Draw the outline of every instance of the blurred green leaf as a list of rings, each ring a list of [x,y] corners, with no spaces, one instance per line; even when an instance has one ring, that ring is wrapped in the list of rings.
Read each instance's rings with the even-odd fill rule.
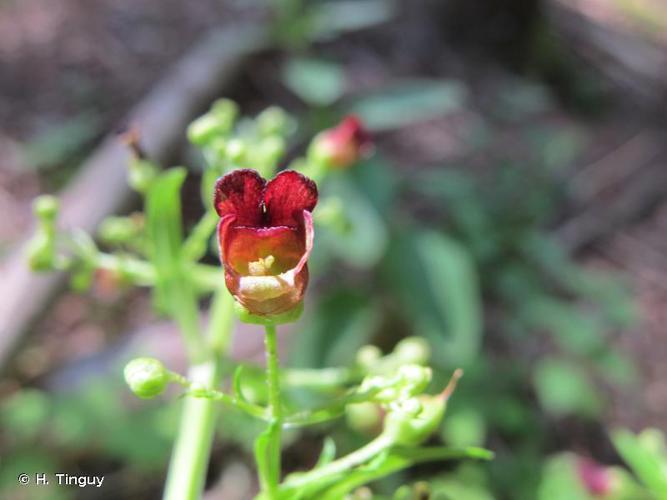
[[[314,469],[321,467],[331,462],[335,459],[336,449],[336,445],[331,437],[326,437],[323,444],[322,450],[319,457]]]
[[[53,483],[54,473],[59,471],[57,457],[45,449],[32,449],[23,450],[13,454],[9,457],[3,453],[0,471],[0,496],[4,499],[29,500],[62,500],[74,498],[74,494],[69,488],[59,487]],[[47,479],[51,479],[52,485],[36,487],[32,485],[20,485],[17,479],[20,474],[29,474],[31,482],[35,481],[35,473],[46,474]]]
[[[343,233],[324,227],[318,229],[318,244],[321,248],[316,247],[315,252],[325,253],[330,252],[347,263],[355,267],[364,269],[374,266],[382,257],[386,251],[388,235],[384,220],[366,195],[360,192],[359,188],[348,179],[343,177],[333,177],[327,181],[324,193],[328,196],[334,196],[343,200],[343,208],[348,227]]]
[[[173,311],[180,307],[189,307],[191,302],[186,296],[193,296],[190,282],[185,273],[181,250],[183,235],[181,209],[180,190],[186,176],[185,168],[172,168],[160,174],[151,186],[146,198],[146,228],[148,239],[148,247],[150,258],[155,267],[157,278],[154,293],[155,304],[159,310],[166,312]]]
[[[337,64],[317,59],[310,59],[294,58],[288,60],[282,71],[282,79],[285,85],[305,102],[313,106],[326,106],[332,104],[342,96],[345,86],[345,76],[341,67]]]
[[[313,32],[319,38],[330,36],[349,31],[354,31],[377,25],[390,20],[394,12],[394,1],[386,0],[339,0],[318,3],[312,14]]]
[[[380,322],[379,311],[364,292],[340,289],[322,298],[311,316],[309,315],[292,348],[290,362],[297,367],[346,366],[354,359],[357,350],[369,341]]]
[[[665,434],[657,429],[646,429],[638,437],[626,430],[617,430],[612,433],[612,440],[616,448],[628,465],[645,486],[660,500],[667,500],[667,449],[665,445]]]
[[[257,467],[260,478],[264,478],[274,484],[278,484],[280,477],[280,472],[278,467],[280,450],[276,445],[278,441],[280,426],[276,421],[269,424],[266,428],[255,441],[254,454]],[[262,490],[267,486],[262,485]]]
[[[599,394],[581,367],[564,359],[552,358],[545,358],[538,363],[534,372],[534,383],[540,402],[545,410],[556,415],[576,414],[593,417],[599,413],[602,403]]]
[[[414,333],[422,335],[429,339],[435,351],[434,359],[443,362],[464,365],[472,360],[480,347],[482,324],[481,307],[476,270],[466,250],[457,242],[441,234],[423,230],[402,233],[399,238],[394,239],[387,256],[385,267],[388,279],[397,298],[411,322]]]
[[[463,408],[454,412],[449,412],[442,425],[443,426],[441,435],[446,444],[457,447],[466,446],[478,446],[484,443],[486,435],[486,426],[484,418],[479,412],[472,408]]]
[[[51,409],[51,404],[47,395],[37,390],[26,389],[18,392],[5,401],[0,408],[0,418],[2,422],[2,427],[8,431],[12,437],[20,440],[33,438],[37,436],[50,417]]]
[[[399,128],[414,123],[444,116],[449,113],[460,110],[464,106],[467,95],[466,89],[460,82],[452,81],[421,79],[415,79],[398,82],[367,94],[354,100],[348,111],[358,115],[370,130],[377,131]]]
[[[376,153],[371,159],[361,162],[353,168],[345,172],[348,174],[351,181],[375,208],[378,213],[386,220],[391,220],[395,211],[396,199],[399,187],[403,180],[399,178],[395,167]]]
[[[586,355],[591,355],[606,347],[606,339],[604,327],[592,311],[581,311],[576,304],[572,304],[548,297],[540,299],[531,301],[526,304],[524,313],[529,324],[532,328],[544,329],[556,339],[562,347],[575,353]]]
[[[591,500],[580,480],[576,470],[576,458],[573,454],[566,453],[551,458],[544,463],[543,470],[538,495],[538,500]]]
[[[453,472],[440,477],[433,478],[430,482],[432,492],[431,497],[434,500],[495,500],[487,485],[487,481],[485,471],[483,467],[472,463],[464,463]]]

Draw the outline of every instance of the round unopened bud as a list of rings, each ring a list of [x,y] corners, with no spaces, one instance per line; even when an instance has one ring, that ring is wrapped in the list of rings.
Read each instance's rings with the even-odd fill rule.
[[[226,146],[225,152],[227,159],[231,162],[235,164],[241,164],[245,161],[248,149],[245,143],[242,139],[238,138],[234,138],[229,140]]]
[[[51,195],[41,195],[34,200],[33,205],[33,211],[36,217],[46,222],[53,222],[58,214],[59,206],[59,200],[55,197]]]
[[[370,402],[360,402],[362,403],[351,404],[346,406],[345,411],[346,421],[351,428],[362,433],[370,433],[374,431],[379,432],[383,411],[378,404]]]
[[[221,131],[228,132],[231,130],[238,115],[239,111],[238,105],[233,100],[222,98],[214,102],[211,108],[211,113],[215,118]]]
[[[394,349],[394,353],[402,362],[422,365],[427,363],[431,353],[430,347],[427,341],[420,337],[408,337],[399,342]]]
[[[162,393],[171,380],[170,373],[159,360],[152,358],[138,358],[131,361],[125,366],[124,373],[125,380],[131,390],[136,396],[146,399],[152,398]]]
[[[382,357],[382,353],[380,349],[376,346],[372,345],[365,345],[360,348],[357,353],[356,357],[356,361],[359,366],[366,369],[370,368]]]
[[[285,136],[290,132],[291,124],[291,120],[289,116],[281,107],[271,106],[260,113],[256,118],[257,127],[261,135],[266,136],[276,135],[281,136]]]
[[[399,368],[398,373],[400,378],[399,389],[401,397],[408,398],[422,393],[426,388],[432,377],[432,371],[429,367],[425,367],[418,365],[404,365]]]

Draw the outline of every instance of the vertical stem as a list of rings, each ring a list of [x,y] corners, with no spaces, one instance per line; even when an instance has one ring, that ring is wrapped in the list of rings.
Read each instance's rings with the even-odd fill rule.
[[[215,428],[216,419],[219,406],[216,401],[202,398],[185,397],[181,419],[169,469],[163,500],[196,500],[200,498],[204,485]],[[212,347],[212,352],[207,359],[192,364],[187,377],[192,381],[208,388],[217,388],[221,377],[221,354],[227,350],[232,326],[232,309],[233,299],[223,285],[215,294],[210,312],[209,333],[209,342]]]
[[[267,325],[265,338],[266,360],[267,379],[269,394],[269,399],[271,415],[272,419],[278,421],[282,420],[282,413],[280,393],[280,384],[279,359],[277,349],[277,340],[276,327],[273,325]]]
[[[262,467],[259,469],[266,477],[259,478],[268,499],[272,500],[276,499],[278,485],[280,481],[281,469],[281,447],[282,413],[280,386],[279,359],[277,349],[277,337],[275,325],[266,325],[265,341],[267,382],[269,395],[269,408],[271,419],[267,435],[268,443],[266,449],[267,455],[268,471]]]
[[[203,489],[214,432],[218,405],[215,401],[201,398],[185,397],[179,429],[170,464],[164,494],[164,500],[198,500]],[[212,360],[205,363],[192,366],[187,374],[190,380],[208,387],[216,386],[219,379],[219,371]]]

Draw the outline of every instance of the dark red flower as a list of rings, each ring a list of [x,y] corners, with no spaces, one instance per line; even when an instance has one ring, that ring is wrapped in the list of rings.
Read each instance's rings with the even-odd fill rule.
[[[265,316],[279,314],[291,310],[301,302],[308,280],[307,261],[313,245],[313,225],[311,212],[317,203],[318,195],[316,184],[306,177],[294,171],[283,171],[268,183],[255,170],[244,169],[233,171],[219,179],[216,184],[214,202],[216,211],[221,218],[218,227],[218,234],[221,260],[224,266],[226,285],[236,300],[253,314]]]
[[[588,493],[594,496],[600,496],[605,495],[611,491],[611,478],[607,468],[587,458],[579,458],[577,464],[577,469],[580,480],[586,489]]]
[[[331,167],[336,168],[345,168],[354,164],[370,150],[372,145],[370,135],[364,128],[359,118],[353,115],[349,115],[336,127],[323,131],[316,140],[316,146],[318,150],[318,155],[326,160]]]

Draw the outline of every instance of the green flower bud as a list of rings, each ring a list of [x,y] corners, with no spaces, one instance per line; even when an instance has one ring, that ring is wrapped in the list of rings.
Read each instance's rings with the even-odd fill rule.
[[[131,361],[125,366],[124,373],[125,380],[132,392],[137,396],[144,399],[150,399],[162,393],[171,380],[171,374],[159,360],[152,358],[138,358]]]
[[[429,438],[437,429],[444,416],[446,401],[438,396],[422,396],[418,398],[411,398],[393,405],[385,417],[383,434],[389,437],[395,444],[409,446],[418,446]]]
[[[33,205],[33,212],[37,218],[44,222],[53,223],[57,216],[59,209],[59,201],[56,197],[49,195],[41,195],[34,200]]]
[[[381,408],[378,404],[370,402],[363,402],[361,403],[351,404],[346,406],[345,411],[346,421],[351,428],[365,434],[370,433],[374,431],[378,431],[380,427],[383,413]]]
[[[259,133],[263,136],[285,136],[289,134],[293,125],[291,118],[281,107],[271,106],[263,111],[256,117],[256,121]]]
[[[430,347],[427,341],[420,337],[408,337],[399,342],[394,349],[395,356],[405,363],[423,365],[427,363],[430,357],[431,353]]]
[[[248,151],[245,141],[239,138],[234,138],[229,140],[226,146],[225,154],[228,160],[236,165],[240,165],[244,163],[246,159]]]
[[[455,388],[458,380],[462,375],[462,370],[456,370],[447,386],[442,393],[436,396],[423,395],[392,403],[385,418],[383,434],[387,436],[397,445],[417,446],[427,440],[438,428],[444,416],[447,402]]]
[[[262,139],[254,151],[253,162],[259,170],[261,175],[265,177],[272,177],[275,169],[280,160],[285,153],[287,145],[284,138],[277,136],[270,136]]]
[[[28,244],[26,252],[30,269],[34,271],[49,271],[55,269],[55,250],[53,238],[48,235],[44,232],[40,231],[32,238]]]
[[[382,356],[382,352],[377,346],[373,345],[366,345],[361,347],[357,353],[356,358],[356,362],[360,367],[365,369],[369,369],[378,362]]]
[[[144,221],[142,216],[134,215],[130,217],[108,217],[102,222],[98,233],[102,241],[111,244],[122,244],[127,242],[140,235],[142,230]]]
[[[233,100],[222,98],[215,101],[212,106],[210,112],[218,122],[220,129],[227,133],[232,130],[239,113],[238,105]]]
[[[422,393],[426,388],[432,377],[432,372],[431,368],[418,365],[404,365],[399,368],[398,373],[400,378],[399,389],[399,397],[404,398],[409,398]]]
[[[220,136],[222,132],[219,126],[218,120],[213,116],[209,114],[205,114],[192,122],[187,129],[187,136],[189,141],[194,144],[199,146],[203,146],[214,139]]]
[[[150,186],[157,175],[157,167],[150,161],[138,157],[134,157],[130,159],[128,166],[128,183],[136,192],[143,193],[147,192]]]

